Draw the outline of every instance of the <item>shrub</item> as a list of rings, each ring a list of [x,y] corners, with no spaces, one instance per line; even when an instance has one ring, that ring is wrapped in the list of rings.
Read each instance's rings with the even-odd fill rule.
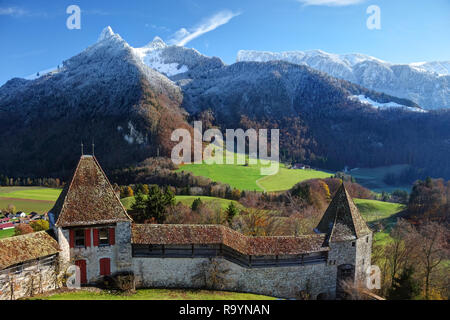
[[[22,235],[30,233],[33,233],[33,229],[30,225],[26,224],[20,224],[15,227],[15,230],[14,234],[15,236]]]
[[[30,225],[34,232],[43,231],[48,230],[49,228],[49,222],[45,220],[35,220],[37,221],[32,221],[31,220]]]

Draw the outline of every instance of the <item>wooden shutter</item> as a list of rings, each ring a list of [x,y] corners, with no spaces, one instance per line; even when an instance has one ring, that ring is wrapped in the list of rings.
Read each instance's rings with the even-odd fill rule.
[[[110,245],[114,245],[115,243],[115,228],[109,228],[109,243]]]
[[[110,258],[101,258],[100,261],[100,275],[109,275],[111,274],[110,269]]]
[[[98,246],[99,242],[99,238],[98,229],[93,229],[93,244],[95,247]]]
[[[76,262],[75,260],[75,265],[79,267],[80,269],[80,280],[81,284],[86,284],[87,282],[86,265],[86,261],[84,260],[77,260]]]
[[[90,247],[91,245],[91,229],[85,229],[85,245],[86,247]]]
[[[70,229],[72,230],[69,230],[69,242],[70,248],[74,248],[75,243],[75,239],[74,230]]]

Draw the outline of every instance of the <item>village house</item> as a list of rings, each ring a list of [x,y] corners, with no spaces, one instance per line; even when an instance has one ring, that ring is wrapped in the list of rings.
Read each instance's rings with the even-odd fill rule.
[[[135,224],[127,213],[102,169],[94,156],[82,155],[71,180],[65,187],[48,216],[57,241],[44,232],[0,240],[0,299],[17,298],[26,294],[14,287],[25,276],[27,267],[20,265],[30,263],[39,266],[49,274],[57,269],[64,270],[71,265],[79,266],[81,284],[96,284],[102,277],[125,271],[134,274],[136,287],[197,288],[205,286],[204,277],[197,276],[212,264],[219,265],[222,270],[227,270],[224,281],[218,289],[247,292],[285,298],[298,298],[301,292],[307,292],[313,299],[335,299],[342,294],[341,282],[345,280],[355,283],[363,280],[371,261],[372,232],[367,226],[344,186],[340,187],[313,233],[302,236],[248,237],[222,225]],[[45,264],[49,261],[57,261],[57,267],[49,271]],[[55,286],[50,283],[41,283],[41,287],[50,288]],[[24,254],[18,254],[17,248],[24,248]],[[7,270],[18,267],[14,274]]]

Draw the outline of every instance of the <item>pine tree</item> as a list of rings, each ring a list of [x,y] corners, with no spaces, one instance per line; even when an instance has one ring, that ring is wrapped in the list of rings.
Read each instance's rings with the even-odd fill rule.
[[[149,190],[149,194],[146,201],[145,213],[143,219],[144,221],[150,219],[154,219],[158,223],[163,223],[165,219],[166,208],[171,205],[175,205],[175,198],[174,194],[170,188],[166,188],[164,192],[156,185],[152,185]]]
[[[412,267],[406,267],[402,272],[399,277],[394,278],[392,285],[388,293],[389,300],[410,300],[414,298],[419,295],[420,291],[420,286],[418,282],[413,278],[414,270]]]
[[[137,221],[141,221],[145,220],[145,213],[147,204],[146,203],[146,199],[143,193],[139,192],[137,192],[135,196],[135,200],[131,207],[131,208],[135,217]]]
[[[202,204],[202,202],[200,198],[196,198],[193,202],[191,206],[191,208],[193,211],[197,211],[198,209]]]
[[[226,218],[229,224],[231,224],[234,217],[238,214],[238,210],[236,206],[235,206],[233,202],[230,202],[230,203],[225,212],[226,212]]]

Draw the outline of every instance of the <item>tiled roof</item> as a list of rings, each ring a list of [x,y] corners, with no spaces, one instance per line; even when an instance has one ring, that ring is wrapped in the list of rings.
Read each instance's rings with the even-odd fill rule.
[[[0,270],[16,264],[55,254],[59,251],[59,249],[57,241],[44,231],[6,238],[0,240]]]
[[[131,220],[102,169],[94,156],[85,155],[81,157],[70,183],[66,185],[56,202],[54,206],[50,211],[57,216],[56,226],[60,227],[82,225],[88,225],[110,223],[121,221],[129,221]]]
[[[325,233],[329,235],[328,241],[343,241],[350,240],[361,237],[370,233],[371,232],[345,188],[343,183],[336,193],[333,199],[324,214],[316,229],[321,233]]]
[[[323,245],[326,235],[322,234],[314,234],[297,237],[292,236],[262,237],[248,237],[227,227],[219,225],[186,225],[164,224],[133,224],[132,231],[132,244],[223,244],[243,254],[254,255],[288,255],[322,251],[326,251],[329,249]]]

